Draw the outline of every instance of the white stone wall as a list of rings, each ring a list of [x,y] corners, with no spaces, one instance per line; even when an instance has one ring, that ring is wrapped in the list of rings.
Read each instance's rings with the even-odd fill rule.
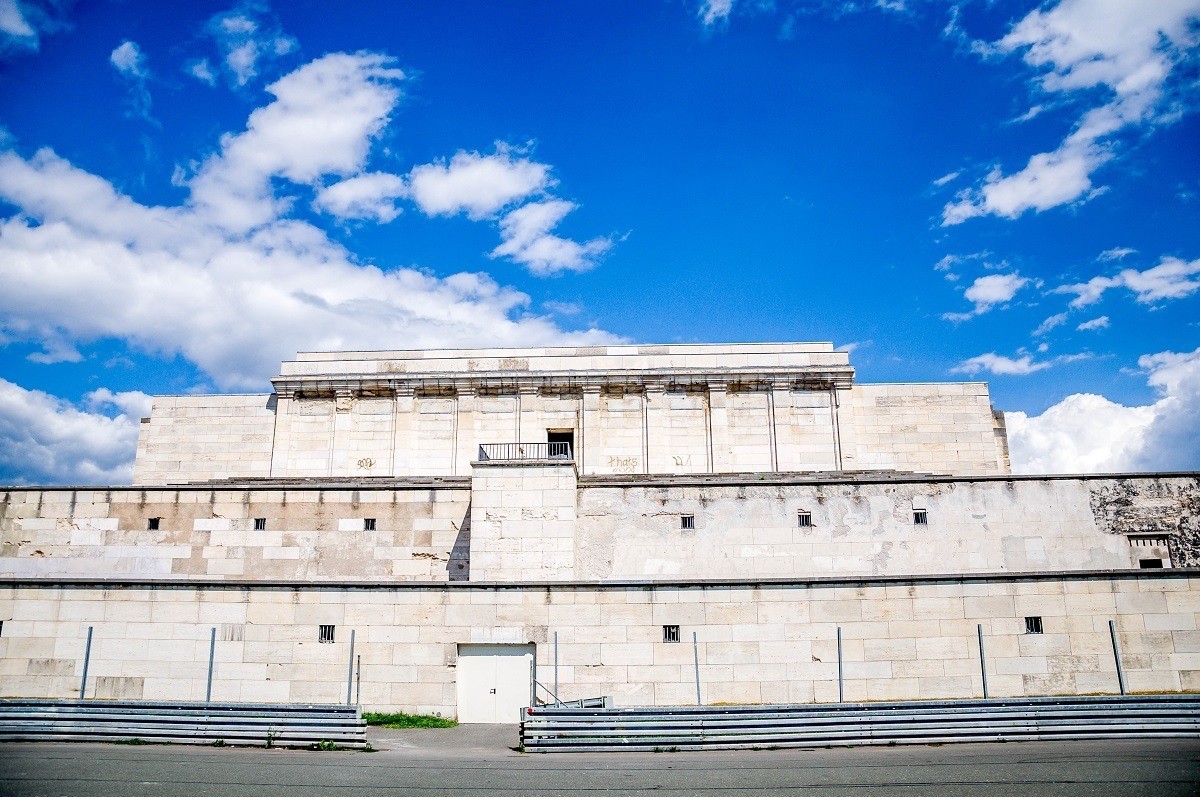
[[[154,398],[150,419],[141,424],[134,468],[134,484],[152,485],[234,477],[262,477],[270,474],[275,422],[274,397],[267,395],[224,395],[220,396],[159,396]]]
[[[478,581],[538,581],[569,580],[574,577],[575,544],[576,474],[574,465],[534,465],[476,463],[471,490],[471,538],[470,545],[471,579]]]
[[[383,579],[441,581],[460,575],[450,559],[468,516],[469,492],[464,484],[460,489],[335,490],[80,490],[0,492],[0,575],[39,576],[141,577],[275,580]],[[255,518],[265,518],[266,530],[254,530]],[[364,530],[365,518],[375,518],[376,530]],[[148,529],[149,518],[159,518],[159,529]]]
[[[975,628],[981,623],[986,639],[989,691],[995,697],[1118,692],[1107,621],[1115,619],[1129,688],[1134,692],[1200,691],[1200,576],[1176,573],[1124,577],[960,580],[773,585],[475,588],[470,586],[326,588],[308,584],[285,588],[18,586],[0,584],[0,696],[61,697],[77,695],[88,625],[95,628],[87,694],[104,698],[203,700],[210,628],[218,628],[213,699],[334,703],[345,698],[350,629],[357,631],[355,653],[362,656],[362,703],[366,710],[455,713],[455,672],[458,644],[496,641],[536,643],[538,681],[552,682],[553,636],[557,632],[560,694],[565,699],[611,694],[619,706],[691,704],[695,701],[692,632],[697,633],[702,700],[706,703],[830,702],[837,699],[836,629],[842,628],[846,700],[975,698],[983,693]],[[663,643],[662,625],[680,625],[682,644]],[[319,624],[336,625],[336,643],[317,643]],[[1026,616],[1043,617],[1044,634],[1025,634]]]

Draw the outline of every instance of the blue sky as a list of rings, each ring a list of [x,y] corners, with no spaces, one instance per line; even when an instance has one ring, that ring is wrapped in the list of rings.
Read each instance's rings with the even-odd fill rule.
[[[362,4],[58,3],[0,0],[0,422],[0,481],[97,482],[125,480],[146,393],[266,390],[280,359],[308,348],[543,344],[609,340],[644,342],[826,340],[849,347],[861,381],[986,379],[1009,420],[1019,470],[1068,471],[1198,467],[1200,444],[1200,125],[1197,108],[1197,0],[1049,0],[1045,2],[686,2]]]

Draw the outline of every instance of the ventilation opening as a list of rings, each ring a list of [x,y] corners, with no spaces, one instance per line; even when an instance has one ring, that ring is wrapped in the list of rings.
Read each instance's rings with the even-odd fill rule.
[[[663,643],[676,643],[680,642],[680,625],[663,625]]]
[[[695,519],[694,515],[680,515],[680,528],[683,530],[695,530]]]
[[[1162,558],[1154,558],[1152,559],[1139,559],[1139,567],[1142,569],[1162,569],[1164,566]]]
[[[318,641],[321,643],[333,643],[335,639],[335,625],[319,625],[319,637]]]
[[[147,520],[147,529],[151,531],[159,530],[160,526],[161,518],[157,517],[152,517]]]
[[[1025,626],[1027,634],[1043,634],[1043,626],[1042,617],[1038,616],[1030,616],[1025,618]]]
[[[923,509],[913,510],[913,523],[916,525],[928,525],[928,517],[927,510]]]
[[[807,528],[812,527],[812,516],[810,512],[802,510],[800,510],[797,515],[797,523],[799,528]]]
[[[377,526],[375,518],[364,518],[363,523],[363,531],[376,531]]]
[[[256,518],[254,521],[254,531],[262,531],[266,530],[267,524],[266,518]]]

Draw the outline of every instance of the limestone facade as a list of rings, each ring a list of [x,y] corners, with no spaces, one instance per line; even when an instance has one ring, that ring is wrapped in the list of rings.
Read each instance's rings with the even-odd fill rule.
[[[551,433],[572,435],[572,456],[581,475],[892,470],[965,475],[1000,474],[1009,472],[1003,423],[993,411],[985,383],[856,385],[847,354],[826,343],[381,352],[305,354],[283,366],[270,396],[159,396],[141,429],[134,483],[156,485],[243,478],[361,478],[469,475],[482,443],[545,443]]]
[[[362,657],[361,701],[371,709],[454,714],[457,647],[471,643],[533,643],[536,647],[536,680],[552,683],[555,634],[558,640],[558,684],[562,699],[611,695],[618,705],[673,705],[695,703],[692,631],[697,637],[702,702],[733,703],[837,701],[837,629],[842,629],[845,697],[848,701],[982,697],[977,624],[985,635],[989,690],[992,697],[1118,692],[1108,621],[1114,619],[1130,691],[1200,690],[1200,574],[1166,570],[1116,574],[1059,573],[1040,576],[705,584],[515,585],[259,585],[35,584],[0,580],[0,694],[69,697],[78,693],[87,627],[94,627],[88,694],[100,698],[197,700],[204,697],[210,628],[217,628],[213,699],[334,703],[345,700],[350,631],[356,631],[355,654]],[[682,643],[663,642],[664,625],[679,625]],[[318,643],[319,625],[334,625],[334,643]],[[1027,617],[1041,618],[1042,633],[1027,633]]]

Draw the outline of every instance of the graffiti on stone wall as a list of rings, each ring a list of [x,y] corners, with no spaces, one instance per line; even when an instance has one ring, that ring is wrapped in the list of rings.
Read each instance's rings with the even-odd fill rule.
[[[639,457],[631,457],[609,456],[609,467],[613,473],[623,473],[632,474],[638,472]]]

